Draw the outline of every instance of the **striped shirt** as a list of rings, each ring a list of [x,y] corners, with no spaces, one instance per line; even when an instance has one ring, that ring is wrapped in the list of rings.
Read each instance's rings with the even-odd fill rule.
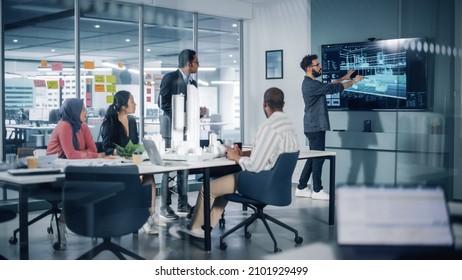
[[[253,172],[259,172],[265,170],[270,170],[276,162],[280,154],[288,152],[295,152],[299,150],[299,145],[294,125],[283,112],[276,111],[263,123],[259,127],[253,143],[252,151],[250,157],[240,157],[239,164],[243,170],[247,170]]]

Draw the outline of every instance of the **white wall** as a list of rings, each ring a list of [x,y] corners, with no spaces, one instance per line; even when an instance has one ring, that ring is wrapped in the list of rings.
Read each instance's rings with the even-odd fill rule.
[[[301,94],[301,85],[304,73],[299,64],[304,55],[310,52],[311,39],[310,29],[310,0],[295,0],[269,5],[256,5],[254,9],[254,19],[244,21],[244,82],[243,103],[244,113],[244,143],[250,145],[258,126],[265,118],[262,107],[264,91],[271,87],[277,87],[283,90],[285,94],[285,111],[296,126],[300,144],[304,143],[303,124],[303,114],[304,106]],[[265,51],[283,49],[283,59],[284,75],[283,79],[265,80]]]

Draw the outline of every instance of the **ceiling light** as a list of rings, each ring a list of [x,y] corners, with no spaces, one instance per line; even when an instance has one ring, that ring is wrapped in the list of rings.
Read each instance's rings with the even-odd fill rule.
[[[121,69],[125,70],[126,68],[125,66],[119,67],[119,65],[117,64],[112,63],[108,62],[102,62],[101,64],[104,66],[110,67],[116,69]]]
[[[198,81],[197,81],[199,85],[208,86],[209,86],[209,83],[202,80],[198,79]]]
[[[16,43],[19,41],[17,39],[13,39],[13,42]]]
[[[146,71],[175,71],[179,68],[173,67],[148,67],[143,69]],[[198,70],[203,72],[216,71],[216,68],[214,67],[199,67],[199,69]]]
[[[22,75],[14,73],[10,73],[6,72],[5,74],[5,78],[21,78],[22,76]]]
[[[148,47],[147,52],[150,52],[152,50],[149,48]]]
[[[128,69],[128,70],[130,73],[139,74],[139,71],[135,69]]]
[[[211,84],[216,84],[231,85],[238,85],[239,83],[239,81],[211,81]]]
[[[231,25],[233,26],[231,27],[237,27],[237,24],[235,23]]]
[[[229,54],[229,57],[232,58],[234,56],[231,54]]]
[[[55,52],[55,49],[51,49],[51,52]]]
[[[75,72],[75,68],[65,67],[61,70],[53,71],[52,68],[48,67],[39,67],[38,66],[37,71],[42,72]],[[110,68],[98,67],[94,69],[90,69],[80,68],[80,71],[86,71],[84,72],[95,71],[109,71],[113,70]]]
[[[130,42],[131,40],[127,38],[128,39],[125,39],[126,42]]]
[[[102,26],[99,25],[98,24],[94,25],[95,28],[98,29]]]

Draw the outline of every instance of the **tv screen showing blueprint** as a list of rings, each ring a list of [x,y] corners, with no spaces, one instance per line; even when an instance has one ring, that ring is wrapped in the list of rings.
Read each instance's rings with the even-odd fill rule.
[[[350,70],[355,70],[353,77],[357,74],[365,76],[362,81],[339,93],[326,96],[329,108],[343,110],[390,110],[394,109],[427,110],[427,96],[426,53],[423,49],[426,44],[422,39],[413,38],[411,39],[400,39],[382,40],[362,42],[322,45],[321,50],[322,78],[323,83],[329,83],[343,76]]]

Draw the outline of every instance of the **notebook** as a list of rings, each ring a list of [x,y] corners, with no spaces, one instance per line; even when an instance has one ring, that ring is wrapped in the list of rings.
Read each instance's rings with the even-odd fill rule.
[[[446,199],[442,188],[435,186],[346,186],[337,187],[337,203],[336,207],[337,225],[337,241],[339,245],[391,246],[432,247],[451,247],[454,242]]]
[[[161,156],[154,141],[150,139],[143,139],[143,144],[146,152],[148,156],[150,162],[155,165],[162,166],[170,166],[187,165],[186,163],[176,162],[172,162],[164,161]]]

